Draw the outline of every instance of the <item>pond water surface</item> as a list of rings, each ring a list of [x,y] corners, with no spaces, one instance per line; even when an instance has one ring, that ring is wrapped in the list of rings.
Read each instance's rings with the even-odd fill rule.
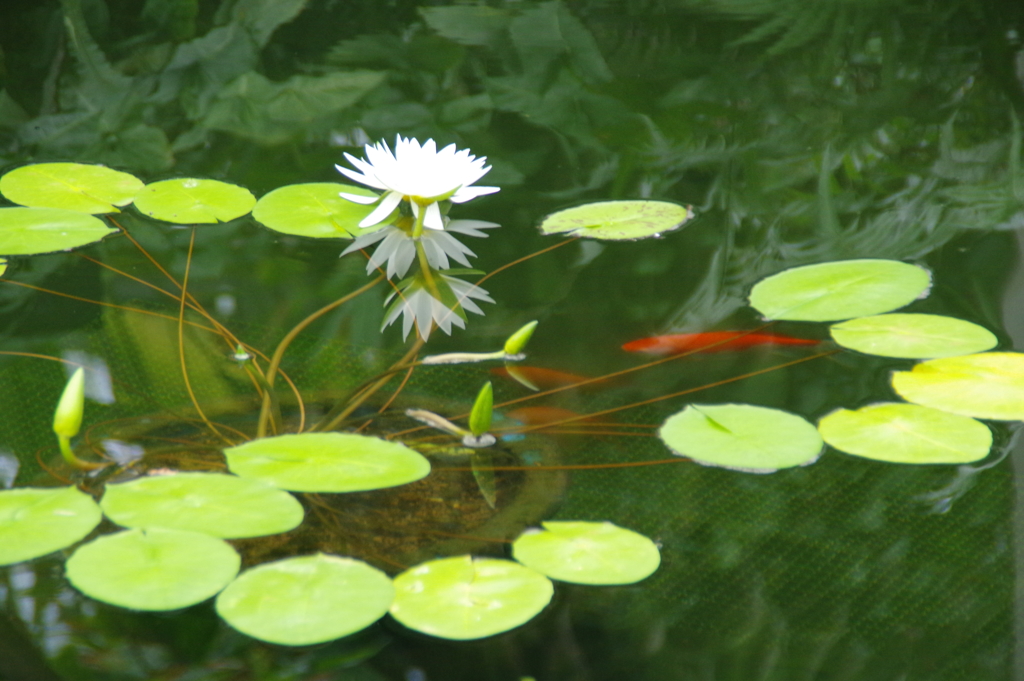
[[[332,166],[370,142],[402,135],[467,148],[494,166],[482,182],[502,191],[453,208],[452,216],[500,222],[486,240],[468,240],[484,273],[563,242],[490,277],[485,286],[495,301],[449,337],[435,331],[423,352],[492,351],[525,322],[539,320],[527,363],[592,378],[646,362],[620,346],[650,335],[761,327],[745,298],[756,281],[788,267],[851,258],[889,258],[921,265],[933,272],[931,293],[906,309],[972,320],[998,334],[1001,350],[1024,349],[1024,181],[1020,118],[1024,116],[1024,6],[1011,2],[677,0],[455,3],[369,0],[8,2],[0,12],[0,171],[43,160],[103,163],[152,181],[173,177],[211,178],[242,185],[258,197],[286,183],[342,181]],[[735,352],[704,353],[543,397],[481,366],[439,367],[414,373],[395,405],[464,414],[483,380],[494,380],[498,415],[531,406],[583,414],[643,404],[507,444],[506,456],[539,468],[500,479],[496,513],[480,502],[469,476],[461,488],[347,502],[303,549],[358,553],[392,572],[421,556],[459,550],[502,556],[520,528],[547,518],[611,521],[655,539],[663,555],[660,570],[639,584],[604,588],[557,583],[551,606],[520,629],[479,641],[451,642],[408,631],[390,618],[337,642],[295,649],[256,642],[222,623],[209,602],[171,613],[141,614],[92,601],[65,582],[61,553],[0,569],[0,679],[331,679],[359,681],[840,680],[1009,680],[1024,678],[1020,645],[1024,457],[1015,423],[991,423],[996,443],[987,460],[963,466],[885,464],[827,449],[814,465],[761,475],[701,466],[683,459],[647,466],[614,466],[671,459],[654,428],[687,404],[740,402],[784,409],[814,422],[835,409],[895,399],[888,376],[912,363],[844,351],[794,363],[833,348],[824,324],[779,321],[772,332],[824,341],[821,347],[762,346]],[[18,486],[56,484],[51,412],[67,376],[54,356],[103,368],[110,378],[91,389],[85,428],[97,447],[139,446],[157,428],[162,439],[188,438],[181,420],[195,419],[180,367],[176,301],[141,282],[170,287],[169,280],[127,239],[117,236],[74,252],[11,258],[0,291],[0,481]],[[361,256],[337,257],[348,242],[284,236],[245,218],[199,228],[189,260],[190,228],[156,224],[127,209],[117,220],[179,282],[189,266],[188,292],[237,335],[267,353],[304,316],[368,281]],[[310,418],[407,351],[399,329],[380,330],[386,288],[379,286],[317,321],[294,345],[282,366],[305,394]],[[541,236],[535,227],[552,211],[593,201],[639,197],[692,205],[697,218],[658,239],[615,243]],[[255,395],[220,340],[191,329],[184,337],[193,392],[216,418],[250,428]],[[466,504],[457,514],[428,507],[430,498]],[[278,546],[261,546],[252,555],[277,556]]]

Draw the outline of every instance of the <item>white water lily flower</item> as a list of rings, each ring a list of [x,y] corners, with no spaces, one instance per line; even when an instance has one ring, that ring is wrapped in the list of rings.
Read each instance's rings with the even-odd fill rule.
[[[368,197],[345,193],[339,195],[353,202],[368,205],[379,200],[377,207],[359,223],[360,228],[372,226],[384,221],[404,199],[410,202],[414,217],[420,218],[420,211],[424,211],[423,226],[435,230],[444,230],[444,222],[438,202],[445,200],[462,203],[477,197],[499,191],[498,187],[470,186],[491,169],[485,165],[486,157],[476,158],[466,149],[458,151],[453,143],[438,151],[432,138],[421,145],[416,139],[398,136],[393,153],[385,142],[365,146],[366,161],[346,153],[345,157],[358,171],[336,165],[337,170],[350,179],[385,192],[379,197]]]
[[[450,336],[452,325],[465,329],[464,315],[455,309],[451,309],[427,291],[418,277],[400,291],[400,298],[393,303],[381,325],[384,329],[403,315],[403,340],[407,337],[415,322],[419,336],[425,340],[429,338],[432,322]],[[435,272],[434,277],[439,286],[449,288],[456,301],[456,306],[481,315],[485,314],[473,300],[495,303],[484,289],[459,279]],[[395,291],[385,301],[386,306],[399,292]]]
[[[366,248],[376,243],[381,242],[367,262],[367,275],[387,263],[386,275],[389,279],[395,277],[404,277],[416,256],[415,239],[398,226],[390,225],[378,230],[358,237],[340,254],[343,255]],[[498,227],[496,223],[474,220],[449,220],[444,231],[423,232],[419,239],[430,267],[437,270],[449,269],[449,257],[465,267],[471,267],[466,256],[476,257],[475,253],[452,236],[449,232],[456,232],[485,239],[488,235],[480,230]]]

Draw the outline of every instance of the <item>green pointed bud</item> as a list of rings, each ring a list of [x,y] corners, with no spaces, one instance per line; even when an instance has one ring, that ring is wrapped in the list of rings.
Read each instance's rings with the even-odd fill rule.
[[[77,435],[82,424],[84,408],[84,370],[80,367],[73,374],[67,383],[54,414],[53,429],[58,436],[69,439]]]
[[[509,337],[506,341],[504,347],[504,352],[506,356],[515,356],[521,353],[530,339],[539,321],[534,320],[523,326]]]
[[[469,417],[469,427],[470,431],[474,436],[479,437],[486,433],[490,429],[493,409],[493,391],[491,382],[486,382],[477,395]]]

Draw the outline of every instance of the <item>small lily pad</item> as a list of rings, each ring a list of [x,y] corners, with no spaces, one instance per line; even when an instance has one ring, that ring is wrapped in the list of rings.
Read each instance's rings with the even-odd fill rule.
[[[659,436],[667,446],[679,455],[688,457],[701,464],[757,473],[770,473],[782,468],[807,465],[815,461],[821,453],[823,442],[816,428],[803,418],[777,409],[741,404],[692,405],[667,419],[659,431]]]
[[[395,599],[390,609],[391,615],[408,628],[437,637],[456,640],[477,639],[508,631],[529,621],[546,607],[553,594],[553,586],[550,580],[535,570],[508,560],[476,558],[467,555],[429,561],[409,569],[394,578]]]
[[[115,231],[106,226],[103,221],[91,215],[80,212],[55,208],[14,207],[0,209],[0,255],[27,255],[69,250],[87,244],[98,241]]]
[[[391,580],[384,573],[361,561],[349,558],[320,554],[312,556],[296,557],[262,565],[245,571],[216,598],[216,608],[221,617],[236,629],[257,639],[281,645],[310,645],[346,636],[367,627],[385,615],[393,601],[394,591]]]
[[[129,482],[107,485],[101,503],[102,510],[113,522],[126,527],[160,527],[200,532],[223,538],[251,537],[285,532],[299,525],[304,517],[303,507],[293,496],[263,481],[221,474],[196,472],[144,477]]]
[[[835,321],[885,313],[907,305],[925,294],[930,288],[930,274],[923,268],[894,260],[865,259],[832,262],[792,268],[766,278],[754,286],[750,295],[750,304],[767,319],[806,321]]]
[[[42,556],[66,547],[84,538],[99,524],[102,516],[100,509],[91,496],[80,491],[75,486],[54,488],[22,488],[0,491],[0,565],[10,565]]]
[[[430,471],[429,461],[419,453],[401,444],[374,437],[348,433],[304,433],[257,439],[225,450],[229,468],[236,475],[261,479],[283,489],[307,492],[349,492],[386,488],[405,484],[424,478]]]
[[[384,226],[384,222],[371,228],[361,228],[357,225],[376,208],[376,204],[364,205],[341,198],[340,192],[376,198],[376,193],[365,188],[336,183],[309,183],[284,186],[269,193],[259,199],[252,211],[255,219],[273,231],[305,237],[322,238],[351,238],[358,235],[372,232]]]
[[[136,610],[161,611],[183,608],[203,601],[213,596],[234,579],[239,570],[240,556],[223,540],[201,533],[159,528],[129,530],[104,536],[78,548],[66,564],[67,577],[76,588],[92,598],[115,605]]]
[[[229,221],[249,213],[256,203],[255,197],[247,190],[239,186],[214,180],[183,178],[156,182],[145,186],[135,197],[136,208],[142,213],[153,218],[178,224],[210,224]]]
[[[867,406],[857,410],[838,409],[821,419],[818,428],[826,443],[838,450],[854,455],[885,462],[916,464],[958,464],[980,460],[987,455],[992,445],[992,433],[986,425],[974,419],[914,404],[898,403],[881,403]]]
[[[929,360],[915,365],[911,371],[893,372],[891,385],[899,395],[910,402],[970,417],[997,420],[1024,420],[1024,354],[1011,352],[990,352]]]
[[[102,166],[73,163],[39,163],[18,168],[0,177],[0,192],[9,200],[20,205],[32,207],[57,208],[90,214],[118,212],[118,206],[129,205],[144,185],[142,181],[132,175]]]
[[[834,340],[841,346],[868,354],[890,357],[919,359],[945,357],[976,353],[991,349],[999,343],[996,336],[983,327],[966,321],[950,317],[926,314],[894,313],[853,319],[831,326],[830,331]]]
[[[519,562],[553,579],[567,582],[595,585],[629,584],[641,581],[653,573],[660,564],[660,552],[652,540],[638,533],[617,526],[609,522],[547,521],[542,523],[544,530],[526,530],[513,544],[513,556]]]
[[[557,212],[546,217],[540,226],[540,230],[544,235],[557,234],[606,240],[635,240],[660,236],[681,227],[694,216],[689,207],[667,202],[644,200],[625,200],[592,203]]]

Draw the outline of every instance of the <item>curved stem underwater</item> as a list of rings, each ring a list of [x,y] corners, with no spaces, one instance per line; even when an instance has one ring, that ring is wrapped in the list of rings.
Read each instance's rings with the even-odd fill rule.
[[[274,401],[270,394],[273,390],[274,381],[285,352],[297,336],[310,324],[332,310],[374,287],[384,279],[382,274],[358,289],[326,305],[308,316],[300,322],[281,340],[269,362],[265,373],[266,387],[257,428],[257,437],[265,437]]]

